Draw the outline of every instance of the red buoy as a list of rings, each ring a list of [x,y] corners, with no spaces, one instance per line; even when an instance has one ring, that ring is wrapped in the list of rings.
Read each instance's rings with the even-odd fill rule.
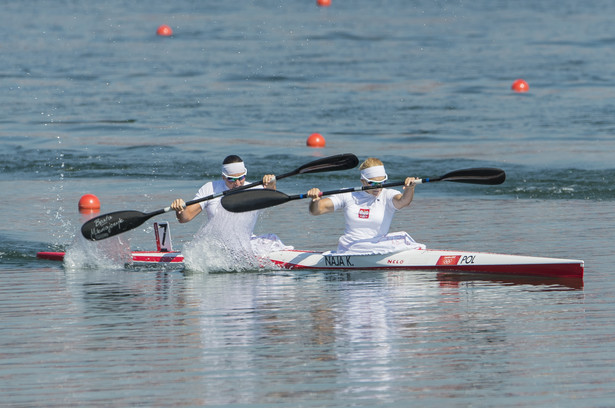
[[[170,26],[164,24],[160,26],[159,26],[157,30],[157,35],[162,36],[170,36],[174,33],[173,32]]]
[[[331,0],[317,0],[317,5],[323,7],[327,7],[331,5]]]
[[[522,79],[518,79],[513,82],[513,83],[511,87],[512,90],[516,92],[528,92],[529,90],[529,86],[527,82]]]
[[[306,142],[306,145],[310,147],[316,147],[318,148],[325,147],[326,143],[324,138],[321,134],[317,133],[312,133],[308,138]]]
[[[78,205],[80,213],[88,213],[99,212],[101,205],[98,197],[92,194],[84,194],[80,199]]]

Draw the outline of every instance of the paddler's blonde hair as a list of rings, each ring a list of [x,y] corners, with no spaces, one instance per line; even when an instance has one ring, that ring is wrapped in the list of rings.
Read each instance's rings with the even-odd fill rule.
[[[364,169],[376,166],[383,166],[383,165],[382,161],[376,158],[370,157],[365,160],[360,166],[359,170],[364,170]]]

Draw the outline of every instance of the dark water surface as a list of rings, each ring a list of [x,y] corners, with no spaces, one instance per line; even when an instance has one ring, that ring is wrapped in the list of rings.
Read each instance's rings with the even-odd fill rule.
[[[612,22],[615,6],[612,2],[390,1],[333,1],[332,7],[318,8],[313,1],[173,2],[40,1],[3,3],[0,79],[0,275],[0,401],[7,406],[393,406],[611,406],[615,393],[615,298],[613,242],[615,158],[615,33]],[[252,181],[269,172],[286,173],[318,157],[347,152],[384,159],[390,178],[435,177],[459,168],[491,166],[506,169],[507,181],[499,186],[441,183],[418,186],[412,207],[397,214],[392,230],[405,230],[429,247],[584,259],[586,267],[584,281],[521,279],[439,274],[434,272],[215,271],[138,270],[109,266],[71,268],[35,257],[37,251],[69,249],[84,218],[75,210],[81,194],[97,194],[105,212],[128,209],[151,211],[167,206],[176,196],[191,199],[203,182],[218,177],[221,159],[232,152],[245,158]],[[305,200],[265,210],[255,230],[279,234],[285,243],[303,249],[332,249],[343,230],[342,214],[309,217]],[[289,194],[302,193],[314,185],[324,190],[358,186],[357,172],[302,175],[280,180],[277,188]],[[169,221],[177,250],[190,241],[204,219],[181,225],[168,214],[154,220]],[[122,238],[134,249],[154,250],[151,221]],[[304,142],[313,131],[326,137],[326,149],[308,149]],[[529,82],[530,92],[518,95],[509,88],[517,77]],[[154,35],[159,24],[169,24],[175,32],[169,39]]]

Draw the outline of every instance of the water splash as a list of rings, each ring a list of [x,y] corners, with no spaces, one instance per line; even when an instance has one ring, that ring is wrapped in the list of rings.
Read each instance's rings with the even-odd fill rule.
[[[73,241],[67,248],[64,259],[64,267],[69,270],[82,269],[122,269],[133,260],[129,241],[120,235],[99,241],[90,241],[84,238],[78,231]],[[95,214],[84,214],[82,218],[82,223],[92,218]]]
[[[187,269],[194,271],[204,272],[227,271],[241,271],[257,269],[260,265],[250,243],[252,232],[256,218],[253,213],[247,213],[235,214],[220,210],[217,215],[201,227],[191,242],[185,245],[182,251]]]
[[[89,241],[77,234],[75,241],[67,248],[64,260],[64,266],[66,270],[87,269],[123,269],[132,259],[130,247],[128,243],[123,241],[118,237],[114,237],[100,241]]]

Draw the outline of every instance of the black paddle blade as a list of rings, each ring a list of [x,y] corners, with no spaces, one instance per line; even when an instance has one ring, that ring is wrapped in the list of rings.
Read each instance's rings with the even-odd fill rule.
[[[94,218],[84,223],[81,229],[82,235],[87,239],[93,241],[97,241],[134,229],[156,214],[148,214],[137,211],[118,211],[111,213],[105,214]]]
[[[338,171],[351,169],[357,166],[359,162],[358,158],[353,154],[348,153],[346,154],[342,154],[331,156],[316,160],[299,167],[296,171],[297,174],[314,173],[333,171]]]
[[[504,170],[497,168],[472,168],[468,169],[463,169],[450,172],[437,179],[429,180],[430,181],[447,181],[463,183],[494,185],[502,184],[505,180],[506,176]]]
[[[290,201],[291,197],[279,191],[268,189],[253,189],[251,190],[244,190],[225,195],[221,200],[221,205],[228,211],[237,213],[257,210],[274,206]]]

